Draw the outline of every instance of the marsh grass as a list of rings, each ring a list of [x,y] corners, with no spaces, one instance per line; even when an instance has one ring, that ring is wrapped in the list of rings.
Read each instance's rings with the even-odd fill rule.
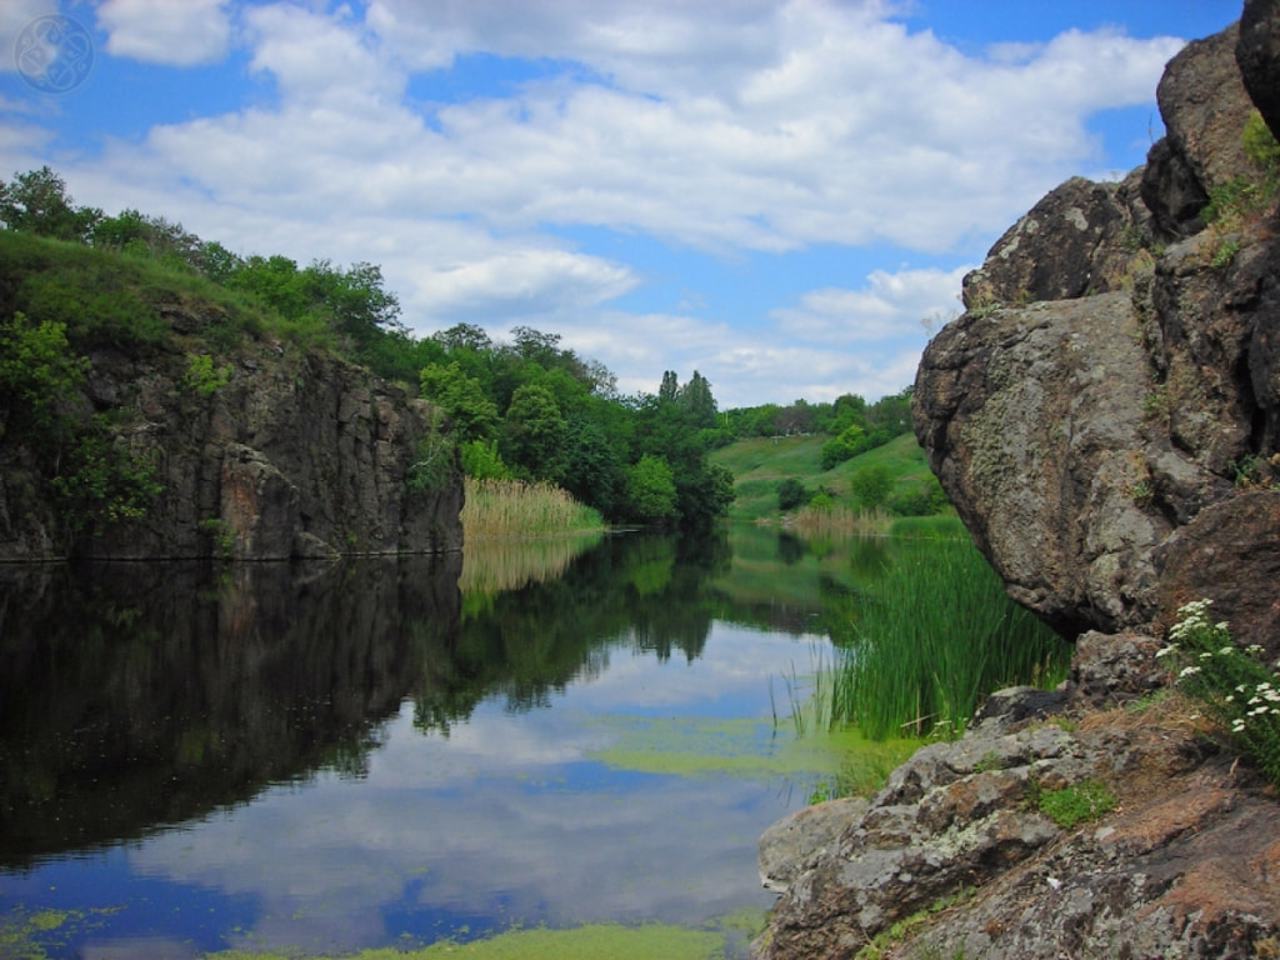
[[[844,640],[829,686],[831,722],[853,724],[873,738],[905,735],[958,735],[965,728],[982,697],[1010,684],[1054,685],[1066,675],[1071,648],[1040,621],[1005,597],[1002,582],[970,542],[941,540],[898,550],[880,578],[867,583]]]
[[[810,505],[802,508],[790,516],[786,523],[786,528],[805,537],[833,540],[845,538],[886,535],[893,523],[893,516],[880,509],[861,510],[839,505],[819,506]]]
[[[604,530],[605,524],[599,512],[578,502],[564,490],[547,483],[530,483],[518,480],[480,479],[467,477],[465,481],[465,504],[461,516],[466,541],[550,535]]]

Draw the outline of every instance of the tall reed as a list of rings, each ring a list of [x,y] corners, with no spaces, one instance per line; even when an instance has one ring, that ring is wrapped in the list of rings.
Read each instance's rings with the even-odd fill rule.
[[[830,693],[834,720],[854,724],[872,738],[962,731],[983,696],[1006,685],[1032,683],[1049,686],[1065,676],[1071,648],[1032,614],[1007,599],[1000,580],[971,542],[939,540],[923,544],[900,544],[882,577],[866,585],[844,639]]]
[[[892,516],[882,510],[857,510],[849,507],[833,505],[803,507],[786,519],[785,524],[788,529],[807,537],[820,537],[830,539],[887,534],[893,521]]]
[[[567,492],[550,484],[501,479],[479,479],[467,477],[465,481],[465,504],[461,514],[465,540],[470,543],[478,540],[552,535],[604,529],[605,524],[599,512],[578,502]]]

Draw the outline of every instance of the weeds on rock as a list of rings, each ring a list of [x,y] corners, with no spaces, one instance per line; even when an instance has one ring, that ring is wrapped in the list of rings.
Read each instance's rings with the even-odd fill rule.
[[[1212,600],[1202,599],[1185,605],[1178,610],[1178,620],[1169,631],[1169,643],[1157,653],[1158,657],[1170,659],[1177,670],[1177,686],[1203,704],[1208,715],[1225,727],[1239,750],[1255,762],[1270,783],[1280,786],[1280,675],[1261,661],[1262,647],[1253,645],[1242,649],[1233,642],[1227,621],[1212,623],[1209,611]]]
[[[1116,797],[1106,785],[1097,780],[1087,780],[1059,790],[1036,792],[1036,804],[1039,810],[1049,817],[1062,829],[1071,829],[1080,824],[1098,819],[1114,809],[1117,804]]]

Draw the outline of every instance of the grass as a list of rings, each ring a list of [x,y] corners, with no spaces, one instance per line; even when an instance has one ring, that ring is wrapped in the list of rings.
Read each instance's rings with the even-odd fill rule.
[[[922,540],[946,540],[970,542],[970,536],[959,517],[951,514],[914,517],[901,517],[893,519],[888,531],[890,536],[901,539]]]
[[[778,484],[788,478],[798,479],[811,491],[823,486],[835,492],[838,498],[848,498],[852,473],[869,466],[884,465],[895,482],[889,497],[907,492],[929,479],[930,471],[923,451],[912,435],[905,434],[880,447],[866,452],[826,471],[821,470],[821,447],[830,438],[825,435],[772,438],[755,438],[738,441],[711,454],[711,462],[724,466],[734,475],[736,499],[729,512],[729,520],[748,522],[781,519],[776,497]]]
[[[1008,600],[998,577],[970,542],[938,540],[924,544],[900,544],[880,579],[869,581],[854,608],[843,646],[832,684],[832,714],[837,721],[856,725],[867,735],[875,737],[962,731],[984,695],[1007,685],[1029,683],[1051,686],[1065,676],[1071,647],[1027,611]]]
[[[599,512],[578,502],[567,492],[550,484],[507,480],[465,478],[465,503],[461,516],[466,541],[552,535],[604,530],[605,524]]]
[[[1039,810],[1051,819],[1062,829],[1071,829],[1080,824],[1094,821],[1116,808],[1117,802],[1115,795],[1105,784],[1097,780],[1087,780],[1062,789],[1038,793],[1036,804]]]

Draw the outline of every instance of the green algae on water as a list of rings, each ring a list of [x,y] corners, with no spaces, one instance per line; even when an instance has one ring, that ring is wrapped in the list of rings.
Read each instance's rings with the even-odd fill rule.
[[[468,942],[442,941],[422,949],[407,952],[393,948],[366,950],[343,960],[657,960],[714,960],[723,956],[724,937],[721,933],[660,924],[634,926],[606,923],[563,929],[536,928],[512,930],[492,937]],[[232,951],[208,955],[207,960],[293,960],[287,954]]]
[[[687,776],[728,774],[762,779],[805,776],[835,778],[858,786],[903,762],[922,742],[914,739],[872,741],[853,730],[816,729],[799,737],[790,731],[776,729],[768,719],[684,717],[666,718],[612,716],[598,721],[618,732],[613,744],[590,754],[591,758],[615,768],[648,773]]]
[[[47,960],[49,949],[64,947],[78,925],[90,915],[84,911],[70,911],[46,909],[31,912],[19,907],[0,918],[0,955],[9,960]],[[91,911],[98,914],[107,911]]]

